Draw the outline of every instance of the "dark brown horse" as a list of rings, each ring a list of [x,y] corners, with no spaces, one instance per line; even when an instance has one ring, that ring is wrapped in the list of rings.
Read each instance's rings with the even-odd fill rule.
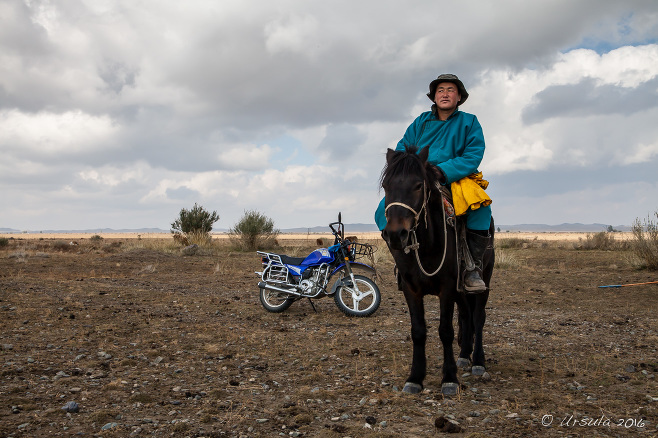
[[[447,224],[442,195],[438,187],[438,180],[435,166],[427,162],[429,148],[423,148],[418,154],[415,147],[408,147],[406,152],[387,150],[387,163],[381,175],[381,185],[385,192],[387,224],[382,234],[397,265],[399,286],[403,292],[408,306],[411,320],[411,336],[413,343],[413,356],[410,374],[402,390],[407,393],[417,393],[422,390],[427,368],[425,347],[427,334],[424,304],[424,295],[438,295],[440,300],[440,317],[439,334],[443,347],[442,394],[453,395],[459,391],[457,372],[458,367],[466,368],[472,363],[472,374],[481,376],[485,370],[485,357],[482,345],[482,333],[485,320],[485,307],[489,293],[489,286],[494,264],[493,239],[494,227],[492,218],[490,229],[491,240],[483,260],[483,279],[487,287],[487,291],[475,294],[466,294],[458,291],[458,279],[462,268],[457,254],[458,236],[456,229]],[[452,323],[455,303],[458,307],[460,352],[458,362],[454,358],[453,348],[454,332]]]

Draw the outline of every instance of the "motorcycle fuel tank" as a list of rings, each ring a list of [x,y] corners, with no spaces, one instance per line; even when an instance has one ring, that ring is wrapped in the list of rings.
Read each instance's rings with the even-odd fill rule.
[[[329,263],[333,261],[334,257],[332,253],[326,248],[322,248],[315,250],[306,257],[300,266],[304,266],[317,265],[323,263]]]

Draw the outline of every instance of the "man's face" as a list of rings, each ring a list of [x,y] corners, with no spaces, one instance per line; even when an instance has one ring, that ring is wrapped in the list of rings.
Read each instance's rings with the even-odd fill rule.
[[[461,100],[461,96],[456,85],[450,82],[443,82],[438,84],[436,89],[435,96],[434,100],[439,110],[447,111],[453,110],[457,107],[457,103]]]

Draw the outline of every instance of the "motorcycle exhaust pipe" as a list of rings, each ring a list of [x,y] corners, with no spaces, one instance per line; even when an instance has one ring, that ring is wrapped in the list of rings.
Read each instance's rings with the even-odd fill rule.
[[[302,294],[298,292],[287,289],[277,287],[269,284],[263,281],[258,282],[258,287],[264,289],[270,290],[278,292],[286,293],[297,296],[302,296]]]

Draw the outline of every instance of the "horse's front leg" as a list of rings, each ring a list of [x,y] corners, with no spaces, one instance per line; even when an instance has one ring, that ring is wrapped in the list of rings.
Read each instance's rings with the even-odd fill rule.
[[[415,394],[421,392],[423,388],[423,382],[426,375],[426,346],[427,328],[424,316],[424,307],[423,296],[420,292],[412,291],[407,283],[404,289],[404,295],[408,306],[411,322],[411,337],[413,344],[413,349],[412,362],[410,374],[403,388],[403,392],[411,394]]]
[[[445,395],[453,395],[457,394],[459,387],[457,376],[457,366],[454,358],[453,345],[454,336],[453,319],[455,301],[451,299],[441,297],[440,304],[440,317],[439,334],[442,344],[444,356],[442,386],[442,393]]]
[[[485,355],[483,347],[483,329],[486,319],[486,304],[488,299],[489,291],[475,295],[475,305],[473,306],[474,340],[473,361],[472,374],[479,376],[483,375],[485,371]]]
[[[469,369],[471,365],[471,354],[473,351],[473,336],[474,330],[472,314],[471,296],[468,296],[464,294],[458,294],[458,320],[459,324],[458,339],[458,343],[460,347],[460,352],[456,364],[458,368]]]

